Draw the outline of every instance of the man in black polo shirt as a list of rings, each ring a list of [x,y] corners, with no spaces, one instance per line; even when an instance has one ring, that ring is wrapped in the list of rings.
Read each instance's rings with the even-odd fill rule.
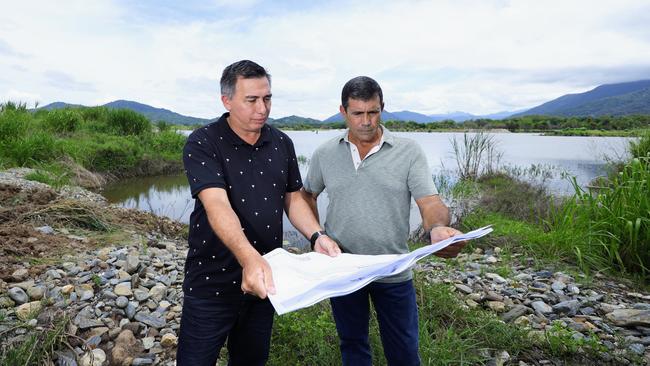
[[[217,121],[197,129],[189,136],[183,151],[183,159],[195,206],[190,218],[189,237],[189,249],[185,266],[184,299],[177,356],[177,365],[214,365],[224,343],[228,340],[229,365],[263,365],[268,357],[273,315],[273,308],[266,296],[275,291],[270,267],[262,255],[282,245],[282,216],[285,209],[292,224],[304,235],[310,236],[316,250],[333,256],[339,253],[338,246],[322,230],[316,218],[301,193],[302,183],[293,144],[287,135],[265,123],[270,113],[271,101],[270,76],[262,66],[244,59],[225,68],[221,80],[221,101],[228,111]]]

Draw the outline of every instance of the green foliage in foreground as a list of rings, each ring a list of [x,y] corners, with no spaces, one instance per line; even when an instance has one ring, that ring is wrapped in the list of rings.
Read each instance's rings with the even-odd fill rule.
[[[496,352],[505,350],[515,359],[528,359],[550,358],[572,362],[578,350],[585,350],[587,354],[594,356],[601,350],[598,342],[593,338],[577,339],[571,337],[572,331],[555,324],[549,333],[532,333],[527,329],[504,323],[493,312],[465,307],[448,285],[428,283],[422,273],[416,275],[415,282],[420,323],[420,355],[423,365],[485,365]],[[329,303],[325,301],[308,308],[276,317],[273,331],[269,365],[336,365],[341,364],[335,325],[331,315]],[[373,365],[386,365],[376,322],[372,317],[370,327],[370,340],[373,353]]]
[[[169,126],[159,123],[156,132],[144,116],[129,110],[111,110],[101,107],[29,111],[24,106],[11,103],[0,104],[0,168],[21,167],[32,167],[40,170],[29,178],[47,183],[64,184],[61,161],[71,161],[91,171],[113,174],[119,176],[162,173],[155,170],[168,164],[180,168],[182,148],[186,137],[177,133]]]
[[[22,341],[12,345],[4,344],[0,354],[0,365],[22,365],[29,366],[44,365],[51,360],[56,350],[62,349],[66,338],[65,330],[69,320],[66,318],[56,320],[52,327],[41,330],[31,329],[25,325],[28,329],[27,333],[22,337]]]
[[[483,351],[498,350],[506,350],[512,355],[516,355],[534,346],[527,337],[527,331],[502,322],[495,315],[485,311],[466,309],[451,291],[448,285],[426,283],[425,280],[416,280],[417,299],[420,315],[420,355],[424,365],[477,364],[487,361]],[[322,302],[314,306],[281,316],[276,317],[273,333],[271,353],[269,365],[335,365],[341,363],[335,326],[328,302]],[[370,328],[370,338],[373,351],[373,365],[386,365],[376,322],[373,317]]]

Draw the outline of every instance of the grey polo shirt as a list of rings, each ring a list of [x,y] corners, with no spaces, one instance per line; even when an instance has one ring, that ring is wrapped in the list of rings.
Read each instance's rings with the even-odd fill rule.
[[[304,185],[306,191],[317,194],[327,189],[329,200],[325,222],[325,229],[330,237],[337,241],[345,252],[356,254],[400,254],[408,252],[409,218],[411,197],[418,199],[425,196],[437,194],[426,158],[422,150],[415,141],[395,136],[382,125],[385,142],[377,152],[364,159],[356,170],[350,152],[349,142],[345,141],[348,131],[318,147],[312,156],[308,173]],[[397,275],[380,280],[380,282],[401,282],[411,278],[413,273],[409,270]]]

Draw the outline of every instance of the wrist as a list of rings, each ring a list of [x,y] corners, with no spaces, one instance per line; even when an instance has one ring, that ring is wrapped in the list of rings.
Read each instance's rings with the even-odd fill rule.
[[[324,230],[320,230],[313,233],[310,238],[310,247],[313,252],[316,242],[320,236],[327,235],[327,234]]]

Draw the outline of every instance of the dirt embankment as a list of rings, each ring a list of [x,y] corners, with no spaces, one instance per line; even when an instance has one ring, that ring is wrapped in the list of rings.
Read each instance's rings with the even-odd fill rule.
[[[116,207],[108,205],[103,197],[79,187],[64,187],[56,191],[47,185],[23,179],[30,170],[22,168],[0,172],[0,280],[6,281],[17,268],[24,268],[27,262],[31,276],[43,271],[46,266],[66,254],[76,253],[112,243],[106,243],[108,237],[118,237],[129,230],[146,233],[155,231],[164,233],[172,237],[179,237],[184,235],[185,230],[182,224],[144,212]]]

